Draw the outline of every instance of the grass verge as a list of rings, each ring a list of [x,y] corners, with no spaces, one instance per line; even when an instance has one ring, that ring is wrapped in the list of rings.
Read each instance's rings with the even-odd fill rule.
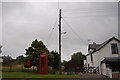
[[[32,72],[3,72],[2,74],[2,78],[80,78],[80,75],[66,75],[52,74],[40,74]]]

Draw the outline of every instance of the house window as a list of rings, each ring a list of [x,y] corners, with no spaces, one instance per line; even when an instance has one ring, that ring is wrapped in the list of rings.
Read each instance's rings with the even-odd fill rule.
[[[111,47],[112,54],[118,54],[118,50],[117,43],[113,43],[112,42]]]

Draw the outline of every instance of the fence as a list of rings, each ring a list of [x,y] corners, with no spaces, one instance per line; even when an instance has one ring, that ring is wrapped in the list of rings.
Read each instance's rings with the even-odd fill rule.
[[[93,74],[93,73],[98,74],[99,74],[99,67],[85,67],[84,70],[85,72]]]
[[[32,71],[30,72],[35,71],[37,71],[37,68],[33,66],[30,68],[28,68],[24,67],[24,64],[22,64],[14,62],[5,62],[7,63],[3,63],[2,66],[2,72],[27,72]]]

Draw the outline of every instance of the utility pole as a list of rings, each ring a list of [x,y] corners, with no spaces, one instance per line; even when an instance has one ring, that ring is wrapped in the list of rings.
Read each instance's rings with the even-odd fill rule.
[[[61,8],[59,11],[59,71],[61,75]]]

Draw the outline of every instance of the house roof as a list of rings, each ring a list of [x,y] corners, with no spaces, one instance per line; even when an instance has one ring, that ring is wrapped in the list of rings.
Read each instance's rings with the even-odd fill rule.
[[[79,71],[83,71],[83,67],[84,65],[83,61],[80,61],[72,59],[73,60],[71,60],[66,63],[65,64],[65,71],[72,72],[77,71],[75,70]],[[77,67],[79,67],[79,70],[77,70]]]
[[[79,64],[80,62],[80,61],[72,59],[71,60],[67,62],[67,64],[74,65],[75,64]],[[81,62],[82,62],[82,61],[81,60]]]
[[[89,44],[89,46],[88,50],[92,49],[93,51],[90,52],[93,53],[100,50],[101,49],[106,45],[112,40],[114,39],[119,42],[120,42],[120,40],[114,37],[110,38],[110,39],[106,41],[101,44],[95,44],[97,43]],[[85,55],[88,56],[90,54]]]
[[[102,44],[96,44],[94,41],[93,44],[89,44],[89,46],[88,50],[93,49],[91,50],[95,50]]]
[[[68,61],[65,65],[67,68],[70,67],[74,67],[79,65],[79,66],[83,65],[83,61],[80,61],[72,59],[73,60]]]
[[[107,57],[102,61],[100,62],[105,63],[117,62],[120,62],[120,57]]]

